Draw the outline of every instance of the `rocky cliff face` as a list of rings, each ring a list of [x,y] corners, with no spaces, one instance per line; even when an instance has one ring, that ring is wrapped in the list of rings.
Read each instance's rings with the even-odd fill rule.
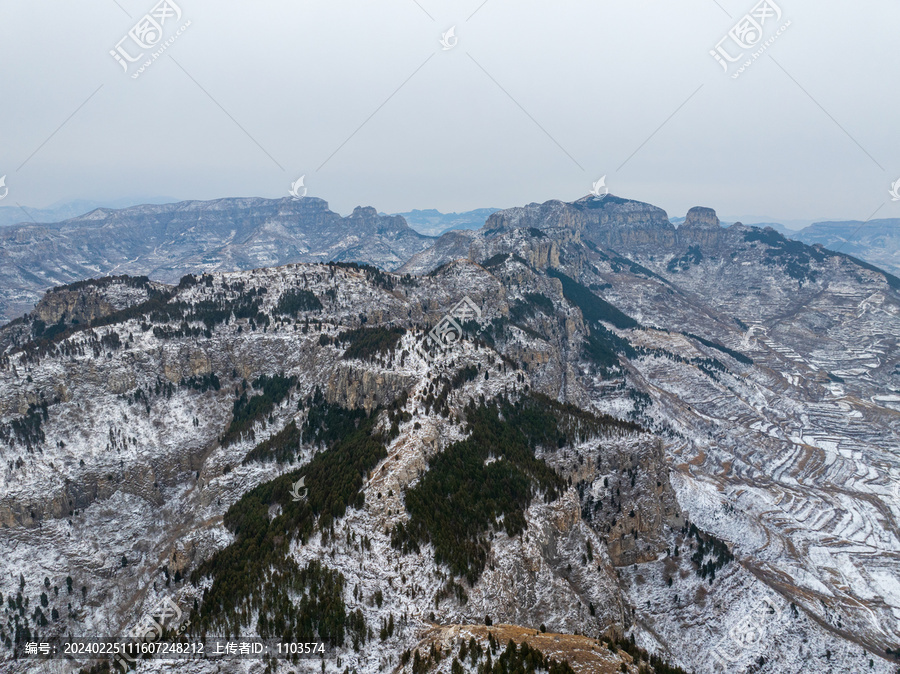
[[[583,240],[613,251],[626,252],[631,251],[649,254],[684,251],[692,246],[711,248],[719,246],[723,236],[718,218],[711,208],[696,207],[690,210],[683,224],[677,229],[670,223],[665,211],[652,205],[608,195],[604,198],[586,197],[573,203],[552,201],[499,211],[491,215],[482,230],[476,233],[451,232],[443,236],[430,248],[412,257],[399,271],[417,273],[433,269],[450,260],[465,257],[471,260],[489,259],[491,250],[501,250],[495,241],[497,235],[505,232],[534,230],[552,235],[552,242]],[[547,266],[536,259],[533,264]]]
[[[31,320],[41,320],[45,325],[89,323],[104,318],[117,311],[146,302],[154,292],[162,292],[165,288],[164,284],[151,282],[145,279],[137,279],[125,276],[109,277],[86,284],[80,283],[54,288],[43,296],[29,316]]]
[[[664,210],[652,205],[608,195],[602,199],[587,197],[571,204],[558,201],[550,201],[543,204],[531,204],[525,207],[509,209],[495,213],[487,221],[485,229],[490,230],[503,227],[525,228],[530,227],[541,229],[551,226],[575,231],[598,244],[615,248],[626,246],[653,245],[670,245],[674,240],[675,229],[669,222]]]
[[[689,246],[694,245],[709,249],[718,246],[722,238],[722,230],[720,222],[713,209],[701,207],[694,207],[689,210],[684,221],[677,231],[677,239]]]

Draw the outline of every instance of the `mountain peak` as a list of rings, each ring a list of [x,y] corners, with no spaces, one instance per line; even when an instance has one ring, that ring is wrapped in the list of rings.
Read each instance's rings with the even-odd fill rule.
[[[378,212],[374,207],[368,206],[367,207],[361,206],[356,206],[350,216],[352,218],[374,218],[378,217]],[[391,217],[390,215],[385,217]]]
[[[713,229],[718,230],[721,225],[714,209],[706,207],[696,207],[690,208],[681,227],[703,229]]]

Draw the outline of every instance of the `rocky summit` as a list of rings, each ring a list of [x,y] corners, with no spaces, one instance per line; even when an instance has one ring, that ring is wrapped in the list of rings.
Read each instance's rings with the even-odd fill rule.
[[[238,200],[146,207],[140,219],[96,211],[64,230],[117,242],[148,228],[156,269],[198,268],[178,279],[117,273],[53,288],[32,309],[0,329],[0,671],[105,672],[115,658],[34,661],[24,646],[57,636],[122,638],[170,605],[160,643],[240,636],[324,644],[324,653],[295,659],[145,659],[135,664],[145,672],[458,672],[699,673],[895,672],[900,664],[900,279],[853,257],[787,239],[771,229],[721,224],[712,208],[694,208],[677,228],[659,207],[612,196],[530,205],[492,213],[482,229],[451,231],[432,241],[407,232],[405,221],[362,209],[343,219],[317,200]],[[287,265],[274,243],[313,236],[321,260]],[[192,260],[182,236],[228,238],[215,258]],[[60,228],[21,234],[24,250],[41,238],[50,251]]]

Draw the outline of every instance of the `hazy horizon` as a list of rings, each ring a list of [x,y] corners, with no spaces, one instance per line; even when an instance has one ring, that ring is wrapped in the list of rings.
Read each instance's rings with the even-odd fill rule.
[[[184,201],[210,201],[226,198],[284,198],[280,196],[266,197],[258,195],[230,195],[225,197],[214,197],[210,199],[178,199],[171,197],[122,197],[115,199],[94,201],[90,200],[61,200],[42,208],[35,208],[23,204],[12,208],[20,211],[22,220],[17,222],[4,224],[0,217],[0,227],[31,223],[30,216],[34,210],[49,211],[66,209],[81,203],[91,204],[77,215],[84,215],[97,208],[122,209],[142,205],[176,203]],[[750,225],[757,224],[779,224],[792,231],[798,231],[810,225],[825,222],[840,222],[846,219],[825,217],[817,219],[804,218],[798,219],[788,219],[762,215],[742,215],[736,216],[721,213],[717,211],[717,215],[723,223],[739,222]],[[480,210],[502,210],[526,204],[520,204],[499,208],[492,206],[481,206],[464,210],[448,211],[431,208],[411,208],[388,213],[378,208],[377,204],[356,204],[362,207],[374,207],[381,213],[392,215],[403,215],[417,210],[425,212],[435,210],[443,215],[462,214]],[[344,216],[349,215],[356,206],[343,211],[339,211],[326,199],[330,209]],[[687,210],[681,214],[676,214],[666,211],[669,218],[673,220],[682,219],[686,216]],[[0,211],[11,208],[0,203]],[[884,219],[876,217],[872,220]],[[33,222],[42,223],[38,220]]]
[[[446,212],[580,198],[604,175],[610,192],[660,206],[675,218],[700,204],[721,213],[770,213],[772,222],[899,217],[900,202],[890,201],[889,188],[900,175],[900,140],[891,111],[897,97],[881,63],[895,63],[898,51],[891,29],[900,19],[900,6],[883,0],[850,11],[833,0],[811,7],[780,1],[763,26],[760,57],[735,80],[732,64],[726,74],[710,51],[736,56],[739,48],[721,39],[758,4],[741,0],[707,0],[676,6],[564,3],[547,12],[543,4],[474,0],[463,5],[411,0],[388,6],[277,2],[250,8],[229,0],[209,8],[180,0],[162,23],[162,41],[141,52],[127,35],[158,2],[123,0],[82,6],[54,6],[51,21],[42,2],[5,6],[0,51],[5,63],[0,82],[7,95],[0,117],[4,137],[0,165],[9,193],[0,205],[36,208],[76,200],[114,202],[136,194],[162,194],[180,200],[252,195],[280,198],[301,175],[310,195],[321,197],[342,214],[364,204],[388,213],[433,208]],[[137,55],[156,51],[160,57],[139,73]]]
[[[36,211],[58,211],[84,203],[88,204],[83,211],[59,220],[86,214],[97,208],[122,209],[142,205],[176,203],[184,201],[212,201],[225,198],[284,198],[278,195],[269,197],[257,195],[229,195],[224,197],[213,197],[209,199],[201,199],[165,197],[122,197],[106,200],[61,200],[42,208],[36,208],[23,204],[11,208],[0,201],[0,214],[5,210],[20,211],[21,221],[4,223],[0,216],[0,227],[23,224],[52,222],[48,220],[32,220],[30,216]],[[732,223],[739,222],[749,225],[779,224],[789,230],[798,231],[811,225],[826,222],[861,222],[861,219],[828,217],[816,218],[782,218],[764,215],[736,215],[723,214],[717,210],[717,215],[723,223]],[[356,207],[374,207],[378,212],[393,215],[403,215],[417,210],[425,212],[435,210],[443,215],[462,214],[480,210],[501,210],[527,205],[523,203],[499,208],[492,206],[480,206],[464,210],[450,211],[428,208],[412,208],[388,212],[382,210],[375,204],[359,204],[344,211],[339,211],[326,199],[331,210],[347,217]],[[688,209],[679,214],[672,213],[665,209],[669,219],[676,220],[685,218]],[[890,218],[874,217],[873,221]]]

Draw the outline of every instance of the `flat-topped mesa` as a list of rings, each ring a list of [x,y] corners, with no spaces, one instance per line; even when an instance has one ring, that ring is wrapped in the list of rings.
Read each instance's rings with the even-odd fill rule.
[[[610,194],[602,198],[587,196],[573,203],[552,200],[541,204],[533,203],[526,206],[499,211],[488,218],[483,231],[513,227],[532,227],[540,229],[565,228],[578,232],[598,245],[625,248],[647,246],[672,246],[675,242],[675,231],[664,210],[650,204],[618,197]]]
[[[409,232],[422,238],[424,237],[411,229],[403,216],[397,215],[382,215],[373,207],[357,206],[350,215],[344,219],[346,225],[354,229],[359,228],[363,231],[370,231],[382,234],[387,233]]]
[[[717,230],[721,225],[714,209],[696,206],[690,209],[687,214],[682,227],[689,228],[697,228]]]
[[[705,247],[717,246],[721,242],[722,236],[721,224],[714,209],[703,207],[693,207],[688,212],[684,221],[677,231],[678,243]]]
[[[571,208],[571,204],[557,200],[550,200],[540,204],[532,203],[522,207],[515,207],[498,211],[490,215],[481,231],[488,232],[492,230],[533,227],[538,229],[565,228],[576,230],[584,225],[579,213]]]

